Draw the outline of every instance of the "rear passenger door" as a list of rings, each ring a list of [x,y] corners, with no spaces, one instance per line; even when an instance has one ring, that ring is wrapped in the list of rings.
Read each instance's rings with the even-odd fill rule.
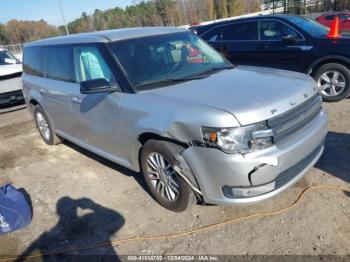
[[[75,88],[75,84],[73,82],[73,66],[71,56],[72,48],[66,45],[64,46],[50,46],[42,48],[43,60],[43,73],[44,79],[39,90],[43,99],[44,106],[53,122],[54,128],[61,132],[72,135],[74,134],[74,129],[72,125],[72,116],[70,108],[70,93]]]
[[[256,47],[258,40],[258,29],[256,21],[247,21],[245,22],[240,22],[232,23],[220,26],[213,29],[204,34],[202,38],[207,41],[219,51],[230,61],[235,64],[248,65],[256,65],[257,61],[256,58],[256,54],[259,50]]]

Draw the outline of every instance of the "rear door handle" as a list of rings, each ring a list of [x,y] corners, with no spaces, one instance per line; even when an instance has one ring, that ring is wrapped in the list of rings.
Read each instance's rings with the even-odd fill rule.
[[[73,97],[71,100],[72,102],[78,104],[82,103],[82,100],[81,99],[77,97]]]

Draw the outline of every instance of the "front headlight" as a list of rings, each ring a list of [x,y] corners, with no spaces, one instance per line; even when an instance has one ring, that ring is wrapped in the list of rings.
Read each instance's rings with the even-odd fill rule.
[[[240,153],[244,154],[265,148],[273,144],[273,131],[267,126],[266,122],[261,122],[256,124],[242,127],[230,128],[222,128],[202,127],[202,133],[203,141],[210,146],[216,147],[227,153]]]

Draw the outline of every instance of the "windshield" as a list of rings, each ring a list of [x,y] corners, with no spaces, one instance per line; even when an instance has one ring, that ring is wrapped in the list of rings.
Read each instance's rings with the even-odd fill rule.
[[[312,36],[317,37],[324,37],[328,34],[329,30],[328,28],[317,22],[309,18],[296,16],[287,16],[286,19],[301,28]]]
[[[122,66],[132,84],[137,91],[145,90],[171,84],[176,81],[188,81],[200,78],[220,70],[228,68],[232,68],[232,65],[221,57],[217,52],[191,32],[176,33],[131,39],[115,42],[110,44],[110,49]]]
[[[17,58],[7,51],[0,51],[0,65],[5,65],[16,64],[20,62],[18,61]]]

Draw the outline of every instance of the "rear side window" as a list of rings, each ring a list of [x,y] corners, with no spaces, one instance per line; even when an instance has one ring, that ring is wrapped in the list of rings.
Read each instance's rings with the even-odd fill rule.
[[[39,47],[25,47],[24,50],[23,67],[23,71],[27,74],[35,76],[42,76],[41,56],[41,48]]]
[[[250,22],[246,22],[231,24],[227,25],[223,27],[223,37],[222,35],[223,40],[228,41],[241,41],[254,40],[258,40],[258,28],[257,23],[256,21],[252,21]]]
[[[301,39],[301,36],[291,27],[279,21],[275,20],[261,20],[263,21],[259,21],[259,30],[260,40],[281,40],[281,38],[288,35],[292,35],[296,37],[297,39]]]
[[[339,17],[340,20],[344,21],[349,19],[350,17],[349,15],[344,14],[340,14]]]
[[[327,20],[334,20],[335,19],[335,15],[327,15],[329,16],[325,16],[324,19]]]
[[[52,79],[71,82],[73,77],[72,76],[72,64],[71,47],[67,46],[60,47],[48,47],[43,49],[44,53],[45,62],[46,60],[45,67],[45,72],[47,77]]]
[[[222,38],[222,33],[223,27],[219,27],[211,30],[201,36],[203,39],[209,42],[213,42],[220,41]]]

